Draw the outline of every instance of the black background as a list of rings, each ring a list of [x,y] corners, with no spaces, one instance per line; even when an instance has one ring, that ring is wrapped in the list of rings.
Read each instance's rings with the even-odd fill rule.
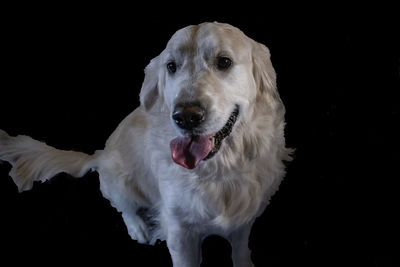
[[[90,153],[103,148],[105,141],[122,119],[138,106],[138,95],[144,75],[143,70],[150,60],[161,52],[172,34],[182,27],[207,21],[227,22],[241,29],[250,37],[269,46],[277,75],[279,91],[287,109],[286,145],[297,149],[294,162],[289,163],[287,176],[266,211],[255,223],[250,240],[253,262],[258,266],[399,266],[399,194],[397,166],[399,162],[399,58],[399,28],[390,12],[376,10],[366,13],[358,9],[336,11],[330,14],[315,11],[274,14],[274,10],[267,12],[215,12],[211,15],[155,13],[145,8],[126,10],[122,7],[112,10],[105,6],[101,8],[27,7],[4,10],[1,34],[0,128],[12,135],[25,134],[61,149],[84,151]],[[6,162],[0,166],[0,260],[26,261],[32,263],[112,263],[116,266],[127,264],[131,266],[172,266],[165,242],[154,246],[139,245],[130,239],[120,216],[100,194],[97,173],[90,173],[80,180],[61,174],[47,183],[33,185],[33,190],[19,194],[8,173],[11,166]],[[230,245],[221,238],[209,237],[203,245],[203,266],[230,266]]]

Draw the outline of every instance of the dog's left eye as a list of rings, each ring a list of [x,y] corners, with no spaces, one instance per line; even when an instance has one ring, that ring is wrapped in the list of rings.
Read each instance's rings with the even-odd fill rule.
[[[226,57],[218,57],[217,62],[217,66],[219,70],[225,70],[229,68],[232,64],[232,60],[230,58]]]
[[[175,73],[177,69],[177,66],[175,62],[174,61],[170,61],[172,62],[167,63],[167,68],[170,73]]]

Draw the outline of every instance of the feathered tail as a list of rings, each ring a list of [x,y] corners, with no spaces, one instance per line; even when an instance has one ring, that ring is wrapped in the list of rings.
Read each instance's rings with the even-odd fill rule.
[[[31,189],[34,181],[46,181],[59,173],[64,172],[76,177],[81,177],[92,168],[96,168],[96,154],[90,155],[80,152],[60,150],[33,139],[27,136],[21,135],[14,137],[9,136],[6,132],[0,130],[0,160],[8,161],[13,166],[10,172],[10,175],[17,186],[20,192]]]

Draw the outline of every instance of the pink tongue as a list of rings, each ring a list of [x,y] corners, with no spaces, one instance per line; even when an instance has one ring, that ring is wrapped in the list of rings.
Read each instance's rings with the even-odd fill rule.
[[[207,136],[183,137],[178,137],[174,139],[170,142],[170,146],[172,158],[174,162],[188,169],[194,169],[199,163],[203,159],[207,156],[212,149],[211,141],[210,139],[212,135],[205,135]]]

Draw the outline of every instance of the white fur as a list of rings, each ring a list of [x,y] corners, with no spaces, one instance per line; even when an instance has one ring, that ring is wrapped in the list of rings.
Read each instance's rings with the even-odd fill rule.
[[[290,150],[285,148],[284,133],[284,107],[276,89],[275,73],[270,60],[269,50],[264,46],[248,38],[238,29],[226,24],[214,23],[205,23],[181,29],[173,35],[165,50],[146,67],[145,78],[140,95],[141,106],[124,119],[108,140],[105,149],[90,156],[79,152],[58,150],[25,136],[10,137],[0,129],[0,158],[9,162],[14,166],[10,174],[21,191],[31,189],[33,181],[44,181],[63,171],[79,177],[90,169],[99,171],[101,192],[121,212],[131,237],[141,243],[154,243],[157,239],[166,240],[171,254],[174,266],[179,267],[199,266],[201,259],[201,240],[209,234],[218,234],[228,239],[232,245],[232,257],[234,266],[252,266],[247,242],[251,227],[256,217],[261,214],[284,176],[283,160],[290,160]],[[231,135],[224,140],[219,151],[213,158],[202,162],[193,170],[186,169],[172,162],[169,145],[171,140],[184,133],[174,125],[170,115],[175,104],[190,101],[199,101],[207,108],[207,118],[202,127],[205,134],[217,132],[227,121],[235,104],[239,105],[240,113]],[[215,60],[219,55],[229,56],[234,62],[228,71],[217,70]],[[168,74],[166,64],[173,59],[179,64],[175,75]],[[145,218],[136,211],[147,209],[147,217],[152,221],[151,228]]]

